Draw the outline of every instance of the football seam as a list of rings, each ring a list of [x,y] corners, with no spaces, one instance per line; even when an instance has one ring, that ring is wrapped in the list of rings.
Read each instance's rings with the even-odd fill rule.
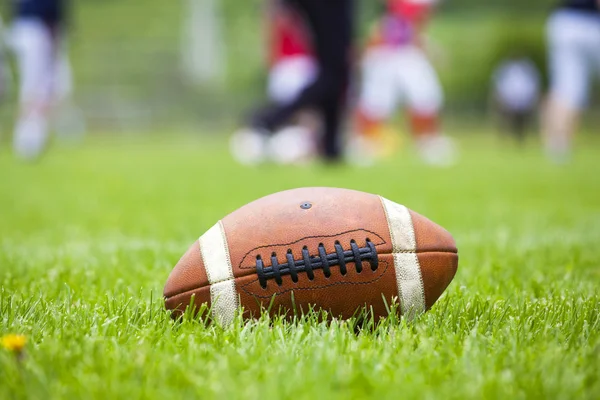
[[[276,296],[284,294],[290,291],[297,290],[318,290],[333,286],[337,286],[343,284],[357,285],[361,285],[370,284],[376,282],[382,278],[385,274],[389,267],[389,263],[386,261],[380,261],[380,263],[385,264],[385,267],[379,275],[379,276],[374,279],[364,282],[338,282],[320,286],[311,288],[294,288],[286,290],[282,292],[272,294],[263,296],[254,294],[247,290],[245,287],[257,282],[258,279],[253,280],[240,287],[246,293],[251,296],[262,298],[270,298],[274,295]],[[210,285],[195,287],[197,288],[190,289],[180,293],[174,294],[168,297],[164,296],[166,302],[178,296],[185,295],[196,291],[204,288],[209,289],[211,285]],[[238,278],[242,278],[250,275],[244,275],[233,279],[234,281]]]
[[[379,275],[379,276],[374,279],[368,281],[362,282],[337,282],[329,284],[316,287],[308,288],[295,288],[287,289],[281,292],[275,293],[270,294],[272,295],[259,295],[251,292],[244,288],[250,285],[256,283],[258,279],[252,281],[240,287],[245,293],[251,296],[259,298],[270,298],[274,296],[282,295],[291,291],[298,290],[318,290],[334,286],[345,285],[347,284],[352,285],[360,285],[371,284],[380,280],[385,274],[385,273],[389,268],[389,263],[386,261],[379,261],[386,266]]]
[[[255,266],[242,266],[243,261],[247,258],[249,254],[259,249],[281,246],[288,246],[296,244],[304,240],[310,239],[323,238],[329,238],[346,234],[354,232],[358,232],[363,231],[374,235],[381,241],[373,244],[376,246],[380,246],[387,243],[381,236],[376,233],[369,230],[360,228],[358,229],[350,230],[330,235],[320,235],[308,236],[304,237],[292,242],[276,244],[272,244],[260,246],[254,248],[245,253],[237,267],[241,270],[245,270],[253,268]]]
[[[438,250],[429,250],[420,252],[412,250],[401,250],[396,252],[386,253],[380,253],[380,255],[391,255],[401,253],[405,254],[408,253],[420,254],[437,253],[441,253],[454,254],[458,255],[458,251]],[[186,294],[203,288],[210,288],[211,284],[208,284],[204,286],[198,286],[194,288],[186,290],[182,292],[176,293],[169,296],[164,296],[165,300],[168,300],[180,295]],[[246,275],[234,276],[233,280],[235,281],[239,278],[243,278],[252,275],[247,273]],[[375,282],[376,280],[371,281],[367,282],[349,283],[352,284],[362,284]],[[243,286],[244,287],[259,280],[257,279]],[[321,286],[318,288],[324,288],[329,287],[327,286]],[[384,261],[379,261],[387,265],[388,263]],[[246,293],[252,295],[251,293],[244,289]],[[220,282],[228,281],[233,279],[228,279]],[[247,270],[251,267],[246,267],[245,270]],[[386,244],[385,240],[382,244]],[[333,286],[333,283],[328,286]],[[308,289],[301,289],[304,290],[310,290]],[[268,246],[262,246],[265,247],[270,247]],[[386,270],[388,267],[386,265]]]
[[[397,251],[392,253],[414,253],[418,254],[435,253],[441,253],[458,254],[458,249],[433,249],[421,250],[417,249],[416,251]]]
[[[192,292],[193,292],[203,289],[207,289],[210,290],[210,286],[212,285],[208,285],[204,286],[200,286],[192,289],[186,290],[186,291],[171,295],[172,296],[164,296],[164,298],[165,302],[173,299],[178,296],[186,295]],[[194,293],[192,293],[193,296]]]

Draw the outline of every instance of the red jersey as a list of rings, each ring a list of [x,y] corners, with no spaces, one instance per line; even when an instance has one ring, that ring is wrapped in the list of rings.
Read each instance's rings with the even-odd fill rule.
[[[411,44],[418,44],[420,32],[427,21],[429,17],[434,0],[388,0],[388,10],[378,23],[375,34],[370,42],[371,46],[383,45],[394,46],[399,46]]]
[[[273,8],[271,19],[271,29],[270,36],[271,54],[270,59],[272,65],[286,58],[296,56],[311,56],[312,54],[308,31],[302,18],[297,11],[280,1],[277,1]]]
[[[421,25],[426,23],[432,8],[436,0],[388,0],[388,5],[389,13],[410,22],[415,25]]]

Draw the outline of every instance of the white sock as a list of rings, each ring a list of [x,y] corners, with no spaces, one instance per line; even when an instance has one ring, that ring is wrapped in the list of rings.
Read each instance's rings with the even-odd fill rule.
[[[422,160],[427,164],[440,167],[447,167],[456,163],[457,159],[457,148],[452,139],[441,134],[434,134],[418,138],[416,143]]]

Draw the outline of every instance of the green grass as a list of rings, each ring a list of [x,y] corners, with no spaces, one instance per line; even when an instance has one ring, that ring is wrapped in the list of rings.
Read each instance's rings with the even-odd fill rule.
[[[248,398],[253,399],[382,398],[518,398],[600,399],[600,175],[600,137],[582,137],[573,163],[563,167],[550,166],[532,143],[522,150],[491,136],[462,135],[462,163],[448,170],[421,167],[407,149],[395,160],[372,168],[327,168],[323,166],[244,169],[230,162],[224,143],[182,136],[143,138],[92,137],[83,148],[57,148],[35,166],[16,163],[5,148],[0,152],[0,332],[27,335],[26,357],[20,362],[7,351],[0,349],[0,398]],[[379,193],[429,217],[454,233],[460,252],[459,273],[434,308],[410,325],[391,320],[356,335],[351,323],[255,321],[225,329],[191,320],[174,324],[162,308],[161,289],[173,265],[195,239],[222,216],[257,197],[288,188],[312,185],[338,186]]]

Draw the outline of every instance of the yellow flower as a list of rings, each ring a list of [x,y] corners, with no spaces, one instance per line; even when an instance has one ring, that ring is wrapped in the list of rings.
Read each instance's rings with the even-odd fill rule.
[[[9,334],[2,337],[0,341],[1,346],[8,350],[16,353],[20,353],[23,349],[28,339],[23,335]]]

